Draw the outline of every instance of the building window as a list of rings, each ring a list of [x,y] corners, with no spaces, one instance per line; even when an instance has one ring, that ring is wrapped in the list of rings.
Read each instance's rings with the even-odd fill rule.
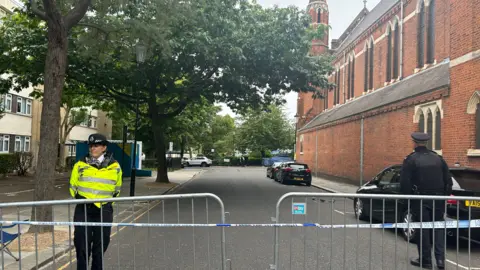
[[[17,152],[29,152],[30,150],[30,137],[24,136],[15,136],[15,146],[14,151]]]
[[[425,35],[425,4],[423,0],[421,0],[418,16],[417,40],[417,68],[422,68],[424,65],[424,57]]]
[[[24,107],[25,109],[24,105],[25,103],[23,102],[23,98],[19,97],[17,97],[17,113],[23,113],[25,111]],[[23,112],[22,111],[23,108]]]
[[[25,113],[28,115],[31,115],[32,109],[32,100],[28,99],[26,101],[26,109]]]
[[[418,125],[419,123],[418,131],[421,132],[425,132],[425,118],[422,110],[420,113],[419,121]]]
[[[442,149],[441,144],[441,113],[438,109],[435,114],[435,136],[434,140],[435,142],[434,149],[438,150]]]
[[[365,57],[364,75],[364,92],[367,92],[368,90],[368,83],[369,65],[369,52],[367,44],[365,47],[365,53],[364,51]]]
[[[374,79],[373,81],[374,63],[374,44],[373,39],[372,39],[369,50],[369,89],[373,89],[374,88],[373,85]]]
[[[350,75],[351,79],[351,97],[354,98],[355,96],[354,92],[355,80],[355,56],[352,56],[352,60],[351,77]]]
[[[474,118],[475,130],[475,140],[474,138],[475,149],[480,149],[480,90],[476,90],[473,94],[469,100],[467,106],[467,114],[474,115],[475,119]],[[480,152],[473,155],[476,156],[480,156]]]
[[[92,116],[90,117],[89,118],[88,123],[88,127],[93,128],[97,128],[97,117]]]
[[[395,28],[394,32],[393,51],[393,78],[396,79],[399,77],[399,52],[400,32],[398,20],[395,24],[394,28]]]
[[[10,94],[5,94],[7,95],[2,95],[0,99],[0,106],[3,110],[7,112],[11,112],[12,106],[12,95]]]
[[[434,0],[430,0],[428,15],[428,21],[427,42],[427,64],[432,64],[434,61],[435,40],[435,2]]]
[[[321,23],[321,11],[323,10],[319,9],[317,11],[317,23]]]
[[[31,115],[32,109],[32,100],[26,98],[18,97],[17,98],[17,113],[21,114],[30,115]]]
[[[426,133],[429,134],[431,139],[429,140],[427,144],[427,148],[432,149],[433,129],[433,116],[431,111],[429,110],[428,109],[427,116],[427,128]]]
[[[340,96],[340,70],[339,68],[336,72],[335,86],[334,99],[334,105],[335,105],[339,104]]]
[[[480,103],[477,103],[476,110],[476,149],[480,149]]]
[[[354,76],[355,68],[355,56],[351,56],[349,60],[348,67],[348,77],[347,82],[348,80],[347,95],[347,99],[355,98],[354,97],[354,88],[355,80]]]
[[[425,104],[419,105],[415,107],[415,113],[414,122],[418,121],[418,131],[421,132],[428,133],[431,138],[426,146],[430,149],[439,151],[442,149],[441,142],[441,132],[442,124],[441,126],[442,112],[441,110],[442,106],[441,100],[432,102]]]
[[[328,109],[328,101],[329,91],[330,90],[326,89],[324,91],[324,110]]]
[[[9,152],[10,136],[8,135],[0,135],[0,153],[7,153]]]
[[[350,59],[347,65],[347,100],[351,98],[350,95],[351,79],[351,62]]]
[[[390,82],[392,78],[392,34],[390,26],[389,27],[387,30],[387,56],[386,75],[386,82]]]
[[[302,135],[300,135],[300,154],[304,154],[303,153],[304,148],[303,150],[303,144],[304,136]]]

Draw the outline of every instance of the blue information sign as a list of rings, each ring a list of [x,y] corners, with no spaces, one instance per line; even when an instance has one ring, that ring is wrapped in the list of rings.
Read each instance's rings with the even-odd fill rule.
[[[306,213],[306,204],[304,203],[293,203],[292,206],[292,214],[297,215],[305,215]]]

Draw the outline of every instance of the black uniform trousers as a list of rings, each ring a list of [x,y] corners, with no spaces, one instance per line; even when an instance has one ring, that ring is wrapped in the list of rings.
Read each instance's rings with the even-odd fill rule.
[[[433,239],[435,240],[434,252],[436,260],[445,260],[445,228],[440,227],[433,229],[416,229],[415,238],[419,254],[419,258],[422,258],[422,263],[431,263],[432,261],[431,255]],[[421,222],[444,221],[445,202],[439,200],[435,201],[435,208],[432,200],[423,200],[422,204],[417,200],[411,202],[411,211],[416,222]]]
[[[92,256],[92,270],[102,270],[102,258],[103,254],[107,249],[110,241],[111,227],[109,226],[101,227],[103,226],[75,226],[74,231],[74,244],[76,249],[77,265],[77,270],[87,270],[89,263],[91,254]],[[76,206],[74,214],[74,222],[102,222],[109,223],[113,222],[113,208],[111,202],[102,206],[102,210],[93,204],[80,204]],[[102,229],[103,231],[103,239],[102,236]]]

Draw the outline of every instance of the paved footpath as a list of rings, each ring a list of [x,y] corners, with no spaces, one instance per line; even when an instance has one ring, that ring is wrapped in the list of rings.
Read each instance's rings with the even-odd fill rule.
[[[37,236],[37,243],[35,244],[34,236],[23,240],[20,237],[20,241],[30,241],[35,247],[28,249],[21,248],[19,253],[18,242],[12,243],[10,247],[11,251],[17,256],[22,259],[18,262],[7,255],[0,256],[0,269],[35,269],[51,265],[53,265],[53,258],[58,258],[65,254],[69,255],[72,254],[73,236],[73,230],[68,226],[55,226],[56,233],[52,236]],[[172,192],[177,188],[201,174],[205,170],[194,168],[188,168],[168,173],[171,184],[159,184],[155,183],[155,174],[151,177],[138,177],[136,180],[136,185],[135,196],[141,196],[160,195]],[[132,217],[141,212],[145,206],[145,202],[136,202],[132,203],[119,203],[114,206],[114,222],[131,222]],[[16,208],[2,208],[3,220],[24,220],[29,219],[32,211],[32,207],[24,207]],[[54,207],[54,220],[59,222],[64,221],[72,221],[75,205],[59,205]],[[68,240],[55,240],[55,245],[52,247],[51,243],[44,248],[38,239],[50,238],[61,235]],[[130,178],[124,178],[121,193],[121,197],[128,197],[130,188]],[[56,193],[56,199],[61,200],[70,199],[68,188],[63,188],[63,182],[57,185],[61,185],[64,190],[63,194]],[[20,231],[23,233],[28,232],[29,226],[20,226]],[[10,233],[18,233],[18,227],[11,229],[3,230]],[[15,197],[21,199],[24,197]]]
[[[220,208],[215,200],[202,198],[196,199],[187,198],[176,200],[159,202],[142,215],[135,216],[136,224],[150,224],[158,227],[123,227],[113,237],[104,259],[105,269],[163,269],[167,270],[180,269],[221,269],[221,233],[224,228],[226,236],[226,253],[229,269],[261,270],[268,269],[273,262],[274,228],[268,227],[188,227],[184,224],[220,223]],[[279,228],[279,260],[278,269],[389,269],[416,269],[409,265],[409,259],[417,254],[415,245],[405,242],[396,231],[364,228],[338,229],[305,227]],[[205,193],[214,193],[224,202],[227,213],[227,223],[238,224],[270,224],[274,215],[277,202],[282,195],[289,192],[299,192],[318,193],[322,191],[317,188],[300,185],[283,185],[265,177],[265,168],[211,167],[200,176],[175,191],[178,194]],[[349,224],[368,224],[361,221],[357,221],[353,213],[353,201],[349,199],[329,199],[328,193],[324,193],[327,197],[322,199],[311,196],[286,200],[280,204],[280,222],[291,223]],[[449,262],[448,269],[457,269],[453,263],[459,261],[458,269],[465,269],[468,264],[468,257],[465,250],[460,250],[459,255],[450,248],[447,255]],[[57,267],[47,269],[76,269],[75,260],[66,256],[57,262]],[[338,190],[343,184],[329,183],[327,179],[316,178],[314,183],[322,188],[321,183],[339,191],[356,190],[354,186],[345,186],[345,190]],[[292,203],[306,203],[306,215],[292,215]],[[480,267],[480,251],[472,249],[471,267]],[[165,223],[183,225],[173,228],[163,228],[158,226]]]

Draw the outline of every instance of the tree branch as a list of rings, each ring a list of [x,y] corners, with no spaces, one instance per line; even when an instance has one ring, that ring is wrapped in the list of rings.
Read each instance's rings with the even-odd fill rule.
[[[88,9],[88,8],[91,4],[91,0],[79,0],[79,1],[72,10],[71,9],[65,17],[64,16],[64,20],[66,27],[66,29],[69,30],[75,25],[77,25],[84,16]]]
[[[75,25],[71,27],[75,27],[78,26],[83,27],[94,28],[102,32],[107,35],[109,34],[109,31],[108,31],[100,26],[95,24],[84,22],[80,22]]]
[[[159,114],[160,119],[161,118],[167,118],[174,117],[181,113],[186,107],[189,104],[185,101],[181,101],[177,109],[172,112],[169,113]]]
[[[37,16],[42,19],[42,20],[47,21],[48,19],[45,12],[40,10],[36,1],[37,0],[29,0],[30,6],[31,11]]]

